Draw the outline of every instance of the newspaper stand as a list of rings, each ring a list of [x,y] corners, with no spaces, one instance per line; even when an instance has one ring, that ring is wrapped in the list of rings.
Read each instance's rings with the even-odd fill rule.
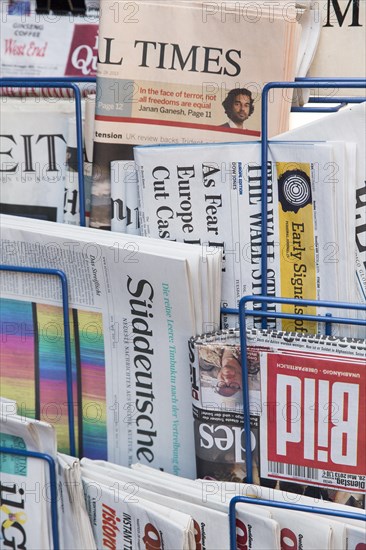
[[[46,275],[55,276],[59,278],[61,283],[63,316],[64,336],[65,359],[66,381],[67,402],[68,414],[69,440],[70,454],[76,457],[75,434],[73,402],[72,371],[70,336],[69,310],[68,285],[65,273],[61,270],[45,268],[35,268],[23,266],[16,266],[0,265],[0,271],[4,271],[19,272]]]
[[[70,337],[69,312],[68,286],[66,276],[63,271],[55,269],[0,265],[0,271],[23,272],[37,274],[55,276],[60,279],[62,295],[65,357],[66,381],[68,416],[69,439],[70,454],[76,457],[74,420],[73,403],[71,350]],[[0,453],[16,455],[43,460],[47,462],[49,467],[50,485],[50,489],[52,532],[54,550],[60,549],[59,541],[58,524],[56,466],[53,458],[49,455],[44,453],[40,453],[24,450],[5,447],[0,446]]]
[[[95,77],[86,77],[82,79],[76,79],[72,77],[42,78],[24,78],[6,77],[0,79],[0,88],[8,87],[21,88],[51,88],[72,89],[74,93],[76,124],[77,163],[79,199],[80,221],[81,226],[86,226],[85,215],[84,171],[83,166],[83,147],[82,124],[81,95],[80,87],[75,82],[95,82]]]
[[[251,449],[249,396],[246,335],[246,316],[267,318],[294,319],[300,318],[304,320],[324,323],[328,326],[334,323],[351,325],[366,326],[366,320],[361,319],[338,317],[329,317],[329,315],[305,315],[276,312],[268,312],[265,307],[261,310],[246,309],[247,304],[257,302],[265,306],[269,303],[288,304],[298,304],[306,306],[333,308],[366,312],[366,305],[338,302],[281,298],[265,296],[246,296],[241,298],[238,309],[224,308],[221,313],[239,315],[240,345],[242,351],[241,356],[243,383],[243,405],[245,449]],[[366,516],[351,512],[345,512],[328,509],[293,504],[289,504],[273,501],[239,496],[231,498],[229,511],[230,531],[230,550],[236,550],[236,526],[235,507],[238,502],[262,505],[308,512],[319,514],[323,514],[366,521]],[[247,483],[252,484],[252,457],[250,452],[246,452],[245,457],[247,477]]]
[[[323,307],[366,312],[366,305],[314,300],[297,300],[293,299],[267,296],[267,278],[262,277],[261,284],[262,296],[247,296],[242,298],[239,303],[239,309],[221,309],[222,313],[239,315],[239,322],[243,386],[243,406],[245,449],[251,449],[250,431],[248,373],[246,347],[246,316],[262,317],[262,327],[266,329],[268,317],[286,319],[293,319],[300,318],[324,323],[327,335],[331,333],[331,325],[335,323],[366,326],[366,320],[338,317],[331,317],[329,313],[322,315],[305,315],[267,312],[267,303],[290,304],[300,304],[307,306]],[[312,79],[300,78],[293,83],[283,82],[276,82],[268,83],[264,86],[262,94],[261,155],[262,178],[261,185],[262,200],[261,219],[262,246],[261,273],[267,273],[267,194],[268,180],[266,167],[268,160],[268,97],[271,89],[288,88],[292,89],[305,88],[366,88],[366,79],[362,78],[327,79],[321,78]],[[230,533],[230,550],[237,550],[236,531],[236,518],[235,514],[236,504],[240,502],[314,513],[323,514],[366,521],[366,516],[351,512],[346,512],[271,501],[238,496],[231,499],[229,511]],[[316,108],[310,107],[293,108],[292,112],[336,112],[347,103],[360,103],[366,100],[364,97],[334,97],[332,98],[310,98],[309,103],[340,103],[335,107],[326,107]],[[246,452],[246,462],[247,482],[252,484],[252,457],[250,452]],[[256,302],[262,305],[262,310],[246,310],[247,302]]]
[[[50,500],[51,516],[52,534],[53,546],[54,550],[59,550],[60,546],[59,541],[58,520],[57,505],[57,489],[56,466],[54,459],[49,455],[44,453],[40,453],[19,449],[4,447],[0,446],[0,453],[8,454],[43,460],[47,462],[49,468],[50,490]]]
[[[246,357],[246,316],[262,317],[262,327],[266,328],[268,317],[284,319],[300,319],[325,323],[326,334],[330,333],[331,324],[335,323],[366,326],[366,320],[353,318],[333,317],[328,313],[321,315],[304,315],[267,311],[267,303],[290,304],[300,304],[307,306],[362,311],[366,311],[366,306],[358,304],[313,300],[301,300],[267,296],[267,280],[262,278],[262,295],[241,297],[238,309],[222,308],[220,313],[239,315],[240,344],[242,349],[243,403],[245,448],[250,449],[250,430],[249,407],[248,372]],[[267,172],[264,168],[268,163],[268,94],[272,88],[366,88],[366,79],[358,78],[332,79],[317,78],[315,79],[299,78],[294,82],[270,82],[263,87],[262,100],[261,164],[262,168],[262,207],[261,216],[262,248],[261,269],[262,273],[267,273],[267,187],[268,183]],[[0,78],[0,87],[9,86],[23,88],[70,88],[74,90],[77,136],[77,156],[80,210],[80,225],[85,226],[85,203],[84,192],[81,101],[81,91],[75,82],[95,82],[95,77],[76,78],[70,77],[58,78]],[[0,265],[0,271],[14,271],[57,276],[61,278],[65,344],[65,360],[68,406],[70,453],[76,457],[73,406],[72,375],[67,278],[62,270]],[[340,517],[366,521],[366,516],[353,512],[348,512],[246,497],[237,496],[231,499],[229,512],[230,530],[230,550],[236,550],[236,522],[235,511],[237,503],[246,503]],[[53,541],[55,550],[59,550],[59,543],[57,513],[57,497],[55,461],[49,455],[4,447],[0,447],[0,453],[4,453],[31,457],[46,460],[49,466],[51,487],[51,508]],[[334,97],[326,98],[309,99],[309,103],[339,103],[337,107],[314,108],[310,107],[292,108],[292,112],[335,112],[347,103],[359,103],[366,100],[361,97]],[[252,484],[252,460],[251,453],[246,453],[247,482]],[[262,304],[262,309],[256,310],[245,309],[248,302],[256,302]]]

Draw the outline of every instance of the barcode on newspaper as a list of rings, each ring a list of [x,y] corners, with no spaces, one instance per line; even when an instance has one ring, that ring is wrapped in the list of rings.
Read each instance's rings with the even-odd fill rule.
[[[276,474],[288,475],[294,477],[302,478],[307,479],[318,480],[318,470],[315,468],[306,467],[293,464],[288,464],[272,461],[268,461],[268,472]]]

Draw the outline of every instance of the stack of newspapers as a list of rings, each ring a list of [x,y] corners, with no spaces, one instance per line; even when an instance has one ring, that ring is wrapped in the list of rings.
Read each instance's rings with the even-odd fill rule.
[[[74,100],[58,97],[53,98],[33,97],[5,97],[1,106],[2,126],[1,145],[4,151],[0,160],[0,186],[1,192],[0,209],[2,213],[80,225],[77,131]],[[93,152],[93,134],[95,103],[95,95],[89,93],[81,100],[83,148],[81,156],[84,179],[84,209],[88,220],[90,208],[91,176]]]
[[[87,514],[81,482],[81,474],[79,460],[56,452],[56,436],[54,428],[48,423],[33,419],[17,414],[17,402],[4,398],[0,398],[0,445],[11,450],[46,454],[55,462],[56,486],[50,476],[49,464],[45,459],[9,453],[1,453],[0,458],[1,486],[0,495],[0,518],[2,529],[1,548],[27,548],[41,550],[57,549],[54,545],[54,533],[51,521],[51,505],[57,511],[57,519],[56,528],[59,534],[59,550],[95,550],[96,546],[90,522]],[[51,493],[54,488],[55,494]]]
[[[70,333],[75,416],[79,455],[94,458],[105,458],[127,465],[140,460],[170,472],[191,477],[195,476],[193,423],[190,405],[189,354],[187,342],[192,335],[217,329],[219,325],[222,253],[184,244],[134,237],[133,241],[126,235],[65,225],[50,222],[2,215],[1,220],[1,263],[7,266],[22,266],[60,270],[66,274],[69,291],[69,314],[66,318]],[[60,285],[57,276],[6,271],[1,278],[2,344],[2,392],[8,397],[14,398],[23,409],[44,420],[53,420],[57,430],[60,451],[68,452],[67,403],[65,368],[65,334]],[[23,391],[24,387],[32,388],[28,394]]]
[[[88,512],[93,522],[93,529],[98,548],[137,548],[145,546],[146,548],[191,549],[205,548],[209,550],[226,549],[230,548],[228,511],[231,498],[236,495],[294,503],[294,494],[276,490],[269,491],[250,485],[199,480],[195,481],[175,476],[140,465],[133,465],[133,470],[105,462],[82,459],[81,466],[83,483]],[[298,496],[296,501],[309,507],[308,513],[240,502],[236,507],[236,548],[267,549],[283,549],[301,546],[305,550],[336,550],[360,548],[365,538],[364,513],[359,511],[359,519],[342,519],[327,515],[329,506],[333,511],[347,511],[347,507],[340,505],[327,506],[324,502],[308,497]],[[325,509],[322,515],[309,513],[314,504]]]
[[[200,145],[135,147],[134,154],[138,178],[141,233],[146,236],[213,247],[223,251],[222,306],[236,308],[241,296],[262,294],[265,280],[268,295],[299,299],[330,300],[363,303],[365,294],[362,238],[363,226],[359,218],[362,205],[362,175],[365,171],[363,149],[364,110],[359,110],[353,118],[354,142],[348,132],[349,141],[331,141],[324,136],[318,141],[308,141],[312,129],[285,134],[284,139],[271,142],[268,151],[266,200],[267,207],[263,221],[261,147],[258,142]],[[318,332],[317,322],[284,321],[282,329],[312,332]],[[305,309],[295,304],[283,307],[282,311],[303,314]],[[262,272],[262,261],[265,248],[267,252],[266,272]],[[232,325],[230,319],[224,319],[224,328]],[[275,327],[277,321],[270,319],[270,326]],[[307,308],[307,313],[315,313],[315,308]],[[356,329],[350,329],[350,334],[357,334]]]
[[[100,14],[97,74],[98,99],[96,103],[94,150],[94,169],[91,208],[91,226],[98,228],[108,228],[111,224],[110,162],[117,160],[133,160],[133,145],[153,145],[238,141],[242,142],[260,137],[262,89],[269,81],[293,81],[296,76],[305,76],[316,48],[320,30],[320,22],[310,2],[287,1],[271,2],[241,2],[163,1],[139,0],[135,2],[102,0]],[[276,135],[288,128],[292,96],[277,90],[271,97],[270,136]]]
[[[364,425],[366,380],[365,376],[366,340],[361,339],[251,329],[247,331],[246,372],[242,374],[242,354],[239,333],[233,329],[190,339],[193,416],[194,414],[197,475],[201,478],[240,483],[246,481],[249,475],[246,465],[248,461],[244,420],[250,421],[250,434],[252,466],[251,478],[256,485],[288,491],[365,509],[365,478],[366,468],[364,451],[366,434]],[[247,396],[250,419],[244,417],[243,394]],[[243,374],[248,384],[248,391],[243,391]]]

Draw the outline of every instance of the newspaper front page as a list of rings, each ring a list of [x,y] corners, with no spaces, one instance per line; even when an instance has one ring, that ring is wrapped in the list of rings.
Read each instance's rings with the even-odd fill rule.
[[[42,550],[53,548],[50,514],[50,501],[47,497],[50,480],[48,472],[48,463],[39,459],[2,453],[0,459],[1,482],[0,487],[0,516],[2,536],[0,540],[0,546],[5,549],[13,546],[16,540],[17,547],[28,548],[38,548]],[[0,414],[0,441],[2,447],[46,453],[56,459],[56,442],[54,430],[52,426],[19,416],[13,413],[13,408],[2,403]]]
[[[79,341],[75,352],[81,364],[82,403],[75,397],[75,406],[79,407],[79,428],[85,456],[104,458],[126,465],[139,460],[188,477],[194,476],[194,447],[191,411],[186,407],[190,394],[187,341],[200,327],[216,325],[219,314],[219,296],[213,310],[211,319],[206,316],[202,287],[208,290],[207,263],[202,262],[200,248],[180,244],[176,246],[134,236],[134,243],[121,235],[64,225],[62,237],[56,224],[2,216],[2,263],[9,265],[22,265],[60,269],[66,273],[69,285],[70,303],[79,333]],[[60,282],[46,275],[19,274],[10,272],[2,275],[2,296],[9,313],[8,329],[4,337],[11,359],[15,356],[14,341],[23,351],[21,333],[9,334],[16,320],[21,307],[61,307]],[[41,395],[48,397],[42,391],[52,391],[56,404],[52,412],[58,424],[64,423],[67,436],[67,411],[64,393],[64,342],[61,316],[56,319],[46,311],[38,320],[38,331],[46,341],[46,353],[40,356],[61,366],[60,395],[56,395],[51,373],[45,374],[48,385],[41,387]],[[14,391],[12,360],[5,364],[9,391]],[[57,343],[57,358],[49,355],[50,342]],[[30,332],[29,342],[34,344],[34,329],[25,324]],[[212,255],[209,261],[221,263],[221,255]],[[30,410],[35,409],[24,394],[22,399]],[[201,312],[200,324],[196,326],[195,312]],[[83,320],[79,326],[77,321],[79,316]],[[27,376],[21,371],[21,380]],[[51,413],[46,407],[42,412]]]
[[[208,246],[223,250],[222,307],[237,307],[241,296],[262,294],[261,262],[263,241],[262,236],[260,143],[237,143],[159,147],[136,147],[134,151],[139,179],[141,229],[144,235],[165,240],[176,240],[199,245],[204,249]],[[335,261],[332,255],[337,245],[334,196],[335,179],[331,176],[334,166],[334,146],[330,143],[272,143],[269,150],[267,206],[267,294],[297,298],[333,300],[337,298],[339,270],[348,264],[346,245]],[[316,323],[303,322],[301,327],[291,320],[282,323],[289,330],[307,330],[311,333],[317,332]],[[299,306],[283,306],[283,311],[299,313],[303,312]],[[224,317],[223,329],[233,325],[235,318]],[[269,326],[276,327],[276,320],[270,317]],[[323,210],[330,213],[324,224]],[[342,161],[338,159],[339,173],[343,170]],[[260,327],[261,319],[254,318],[255,325]],[[314,312],[314,308],[308,308],[308,314]],[[269,309],[276,309],[277,305],[270,305]]]
[[[220,5],[218,10],[203,1],[190,3],[138,1],[132,4],[128,2],[104,0],[101,7],[97,77],[98,95],[96,105],[94,167],[91,222],[93,227],[110,228],[110,161],[115,160],[132,160],[132,145],[175,144],[250,140],[260,135],[260,101],[262,89],[266,82],[276,80],[292,80],[295,76],[296,54],[301,29],[296,20],[296,10],[290,5],[286,17],[275,9],[272,15],[267,6],[249,7],[244,18],[239,3],[226,8],[226,3]],[[291,101],[276,93],[273,98],[270,134],[275,135],[287,124]]]
[[[79,18],[72,14],[62,15],[51,13],[36,13],[34,9],[26,13],[10,13],[2,1],[0,8],[1,12],[0,73],[1,77],[54,77],[71,76],[77,78],[96,75],[98,48],[98,15],[89,13]],[[15,93],[13,87],[2,89],[1,93]],[[95,84],[88,84],[86,89],[95,89]],[[32,90],[36,94],[41,92]]]
[[[355,142],[357,146],[356,165],[355,163],[356,175],[346,183],[344,187],[336,187],[340,202],[347,201],[344,195],[350,191],[353,196],[352,202],[355,208],[349,210],[349,216],[355,215],[352,221],[352,228],[350,250],[351,257],[348,261],[352,264],[352,272],[351,284],[354,289],[353,294],[355,301],[364,304],[366,300],[366,248],[365,244],[366,228],[366,211],[365,207],[366,187],[366,177],[365,156],[364,152],[366,147],[366,109],[365,104],[348,106],[337,113],[330,114],[325,118],[302,126],[275,138],[281,140],[325,140],[332,139],[336,136],[342,136],[342,140],[349,142]],[[338,261],[342,260],[342,255],[338,255],[334,258]],[[338,178],[338,157],[335,166],[337,170],[336,178]],[[363,328],[358,335],[364,337]],[[341,217],[339,222],[344,223]],[[346,290],[343,285],[342,291]]]
[[[192,480],[172,475],[162,471],[158,471],[148,467],[139,468],[137,464],[133,464],[131,473],[136,491],[141,487],[168,497],[181,500],[221,512],[227,515],[229,506],[218,499],[213,499],[208,503],[204,502],[201,488]],[[279,535],[278,524],[273,520],[269,509],[254,510],[250,505],[242,504],[236,509],[237,543],[238,547],[247,543],[249,549],[271,548],[275,550],[279,549]],[[201,525],[200,534],[204,545],[205,539],[205,531],[214,528],[210,525]],[[109,467],[108,463],[104,465],[105,469]],[[111,466],[116,470],[120,468]]]
[[[90,469],[83,469],[82,474],[86,504],[98,548],[122,548],[126,549],[143,548],[147,550],[157,548],[173,548],[179,550],[195,550],[194,527],[191,516],[162,505],[131,496],[130,492],[125,492],[118,482],[111,484],[107,477],[101,475]]]
[[[247,358],[252,440],[253,480],[255,484],[281,489],[360,507],[365,507],[365,466],[361,451],[365,437],[363,392],[364,382],[365,340],[353,339],[250,329],[247,333]],[[224,332],[192,339],[190,343],[192,398],[196,441],[197,473],[200,478],[242,482],[246,478],[242,399],[242,374],[239,335],[236,331]],[[267,385],[263,386],[263,366],[272,353],[283,353],[282,363],[286,361],[295,367],[282,370],[275,365],[265,371]],[[286,433],[289,439],[289,449],[296,449],[291,457],[271,452],[283,443],[287,450]],[[307,365],[307,361],[330,363],[322,371]],[[307,388],[321,393],[303,395],[300,382]],[[330,392],[333,386],[340,394],[333,397]],[[349,421],[351,417],[355,420],[353,433]],[[296,383],[300,393],[294,394]],[[294,419],[291,415],[294,410],[298,416]],[[351,411],[351,401],[355,409]]]
[[[39,218],[52,221],[63,222],[64,216],[64,191],[66,179],[66,152],[68,133],[68,122],[75,117],[75,107],[73,101],[57,99],[51,103],[43,98],[2,98],[1,113],[1,133],[0,142],[1,146],[0,169],[0,207],[2,213]]]

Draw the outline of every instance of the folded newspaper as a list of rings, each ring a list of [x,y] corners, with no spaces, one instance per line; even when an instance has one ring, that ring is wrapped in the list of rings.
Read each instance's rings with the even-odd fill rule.
[[[68,122],[75,118],[75,107],[74,102],[66,99],[58,99],[51,103],[44,98],[3,98],[1,108],[1,126],[0,189],[1,193],[0,208],[2,213],[39,218],[52,221],[63,222],[64,218],[64,192],[66,180],[66,152],[68,136]],[[76,139],[76,129],[73,138]]]
[[[204,327],[218,327],[221,278],[221,254],[209,254],[203,258],[201,248],[177,243],[165,243],[151,239],[101,231],[63,224],[61,236],[58,224],[12,216],[1,216],[1,264],[57,269],[65,272],[68,281],[70,313],[71,351],[74,381],[74,404],[79,455],[94,458],[106,458],[125,465],[139,460],[188,477],[195,475],[193,429],[191,412],[187,404],[190,400],[189,362],[187,341],[191,335],[200,333]],[[42,417],[55,423],[62,452],[68,452],[68,416],[65,371],[65,345],[60,284],[55,276],[10,272],[3,272],[1,278],[3,329],[2,339],[4,352],[1,361],[3,389],[7,396],[18,400],[28,414],[37,409]],[[23,392],[25,387],[30,388],[30,395]]]
[[[349,225],[341,226],[347,211],[354,209],[354,200],[347,190],[350,166],[355,166],[355,144],[328,142],[271,143],[269,150],[266,230],[267,228],[267,273],[262,275],[261,268],[263,241],[262,237],[261,156],[260,144],[256,142],[201,145],[135,147],[134,153],[139,179],[141,234],[163,240],[175,240],[223,250],[222,306],[236,308],[242,296],[262,294],[262,278],[267,280],[267,295],[292,298],[355,301],[355,287],[351,283],[354,254],[350,241],[352,232]],[[283,320],[282,328],[313,333],[321,329],[315,323],[299,320]],[[304,309],[296,305],[282,306],[283,312],[304,313]],[[237,319],[225,317],[224,328],[232,327]],[[270,327],[282,326],[272,318],[268,321]],[[315,313],[315,308],[308,307],[307,314]],[[261,319],[254,318],[255,326],[260,326]],[[268,310],[276,310],[277,305],[270,305]]]
[[[253,480],[255,484],[289,490],[359,507],[365,507],[365,483],[366,467],[363,449],[366,435],[363,419],[365,414],[365,372],[366,340],[249,329],[247,333],[247,358],[253,467]],[[234,331],[223,332],[190,339],[192,395],[195,430],[197,475],[202,478],[241,482],[246,480],[243,405],[242,360],[239,333]]]
[[[279,3],[260,2],[247,6],[238,2],[231,4],[223,3],[139,0],[135,2],[104,0],[101,6],[97,74],[98,99],[96,104],[94,166],[92,195],[91,226],[99,228],[109,228],[111,223],[110,184],[110,162],[114,160],[132,160],[132,145],[218,142],[247,140],[260,135],[261,88],[269,81],[293,80],[296,75],[297,55],[302,27],[297,21],[295,2],[287,3],[285,7]],[[270,135],[274,135],[288,127],[291,100],[276,92],[271,106]]]

